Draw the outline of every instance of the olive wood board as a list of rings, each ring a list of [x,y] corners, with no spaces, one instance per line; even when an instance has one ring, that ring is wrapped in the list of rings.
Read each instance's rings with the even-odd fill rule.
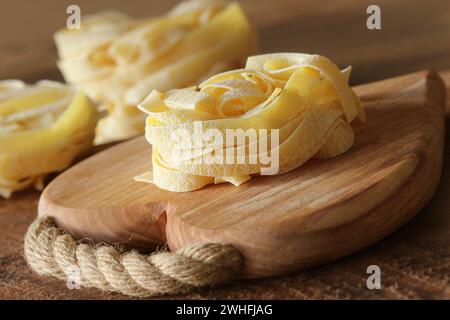
[[[443,163],[445,87],[438,75],[433,72],[425,71],[354,87],[356,92],[362,101],[367,113],[367,123],[355,125],[356,137],[354,146],[347,152],[335,158],[323,160],[312,160],[285,175],[257,177],[238,187],[228,184],[212,185],[196,191],[183,193],[171,193],[152,185],[134,181],[133,177],[151,170],[151,147],[142,136],[112,147],[80,162],[58,176],[46,187],[39,201],[39,215],[53,215],[60,226],[79,239],[87,238],[98,242],[117,243],[147,251],[166,244],[173,250],[197,242],[224,242],[234,244],[245,257],[244,278],[256,278],[288,273],[331,261],[350,254],[383,238],[403,225],[416,215],[430,199],[438,184]]]

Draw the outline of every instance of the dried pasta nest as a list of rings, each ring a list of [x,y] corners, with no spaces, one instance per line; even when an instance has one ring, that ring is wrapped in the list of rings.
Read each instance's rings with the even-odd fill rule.
[[[7,198],[15,191],[21,190],[31,186],[41,189],[43,185],[43,179],[48,173],[62,170],[69,166],[76,156],[85,151],[91,147],[98,115],[95,105],[81,92],[77,92],[74,88],[53,81],[41,81],[33,85],[28,85],[18,80],[0,81],[0,195]]]
[[[229,182],[237,186],[260,174],[280,174],[293,170],[312,158],[331,158],[346,152],[354,144],[354,133],[350,123],[356,118],[365,122],[364,111],[359,100],[348,84],[351,68],[341,70],[332,62],[323,56],[294,53],[279,53],[249,57],[245,68],[221,73],[211,77],[196,87],[169,90],[165,92],[154,91],[138,106],[146,115],[146,138],[152,146],[152,172],[138,176],[137,180],[156,184],[159,188],[178,192],[195,190],[213,183]],[[229,129],[255,133],[246,135],[245,139],[229,141],[225,138]],[[276,161],[274,171],[267,172],[265,158]],[[277,143],[267,142],[274,131],[278,137]],[[208,130],[211,135],[197,143],[199,136],[203,137]],[[262,141],[267,148],[260,148]],[[233,155],[229,162],[227,155]]]
[[[144,131],[144,115],[136,109],[136,105],[140,102],[154,89],[164,91],[173,88],[180,88],[193,85],[214,74],[241,66],[247,56],[256,51],[256,34],[250,25],[239,4],[215,0],[195,0],[182,2],[166,14],[159,17],[141,20],[132,19],[121,13],[109,11],[86,17],[82,21],[80,30],[60,30],[54,35],[60,58],[58,65],[66,81],[80,86],[108,115],[98,123],[95,143],[100,143],[128,138]]]

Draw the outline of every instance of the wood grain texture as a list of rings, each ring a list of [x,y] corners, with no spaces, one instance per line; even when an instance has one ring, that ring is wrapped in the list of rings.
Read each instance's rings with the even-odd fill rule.
[[[450,67],[450,51],[448,39],[450,34],[450,2],[439,0],[421,1],[384,0],[378,1],[362,0],[324,0],[319,2],[312,0],[244,0],[243,5],[257,27],[261,41],[261,52],[294,51],[323,53],[342,65],[353,64],[352,84],[358,84],[424,69],[442,70]],[[382,241],[348,257],[318,268],[283,276],[260,280],[242,280],[230,285],[212,289],[205,288],[187,295],[166,297],[172,299],[182,298],[197,299],[450,299],[450,200],[448,196],[450,188],[450,105],[447,101],[445,160],[441,181],[432,199],[411,222]],[[45,78],[62,79],[55,65],[56,53],[51,37],[55,29],[63,25],[69,0],[47,0],[39,1],[17,0],[3,3],[0,12],[1,25],[6,27],[0,29],[0,78],[21,78],[30,82]],[[32,190],[16,194],[8,201],[0,199],[0,299],[128,299],[124,296],[89,289],[69,290],[62,281],[37,276],[28,269],[23,258],[22,241],[26,229],[36,215],[39,193]],[[160,14],[172,6],[175,1],[122,0],[78,0],[84,14],[106,9],[118,9],[140,17]],[[366,6],[375,3],[382,8],[382,31],[365,30]],[[372,264],[378,264],[382,271],[382,290],[368,290],[366,286],[366,267]],[[450,72],[441,73],[450,88]]]
[[[431,201],[410,223],[385,239],[351,256],[321,267],[293,274],[261,280],[242,280],[233,284],[211,289],[205,288],[187,295],[164,297],[171,299],[183,298],[188,299],[450,299],[450,227],[450,202],[448,196],[450,187],[450,104],[447,100],[445,160],[440,184]],[[2,229],[0,240],[0,299],[130,299],[120,294],[108,294],[94,289],[68,290],[64,282],[51,278],[47,278],[36,275],[27,267],[23,258],[22,241],[26,229],[36,215],[39,193],[34,190],[16,194],[8,201],[0,200],[0,225]],[[366,267],[372,264],[378,264],[382,271],[382,290],[368,290],[366,286]],[[441,74],[447,84],[447,94],[450,94],[450,71]]]
[[[445,89],[443,82],[435,73],[422,72],[362,86],[356,88],[366,110],[368,121],[356,136],[355,145],[345,154],[332,159],[310,161],[303,166],[284,175],[257,177],[237,188],[227,183],[185,193],[173,193],[160,189],[154,185],[135,182],[132,177],[151,169],[150,148],[143,137],[118,145],[83,161],[56,177],[43,192],[39,205],[39,215],[50,215],[55,217],[59,225],[79,238],[90,238],[102,242],[122,243],[151,249],[166,242],[173,251],[189,244],[201,242],[224,242],[234,244],[245,256],[245,269],[243,277],[263,277],[288,273],[340,258],[384,237],[411,219],[430,199],[439,181],[443,158]]]

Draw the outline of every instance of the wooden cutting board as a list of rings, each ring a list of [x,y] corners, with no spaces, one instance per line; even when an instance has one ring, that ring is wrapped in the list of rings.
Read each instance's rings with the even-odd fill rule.
[[[53,215],[59,225],[78,238],[87,238],[110,243],[123,243],[129,246],[151,250],[168,242],[171,251],[195,242],[223,241],[231,243],[240,249],[245,258],[245,271],[242,277],[261,277],[287,273],[336,259],[349,254],[381,239],[409,221],[430,199],[439,181],[443,157],[445,88],[440,78],[433,72],[422,72],[355,87],[366,109],[368,121],[363,127],[357,127],[356,142],[350,151],[336,158],[325,160],[312,160],[286,175],[257,177],[237,188],[227,184],[218,185],[187,193],[170,193],[151,185],[133,181],[133,177],[151,169],[151,146],[141,137],[118,145],[82,161],[53,180],[44,191],[39,202],[39,215]]]

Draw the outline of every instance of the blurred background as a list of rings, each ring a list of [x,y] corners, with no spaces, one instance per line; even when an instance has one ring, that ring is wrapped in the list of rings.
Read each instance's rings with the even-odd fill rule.
[[[366,0],[242,0],[241,2],[254,26],[258,29],[260,38],[260,52],[279,52],[286,51],[324,54],[336,62],[342,67],[351,64],[353,68],[352,83],[357,84],[423,69],[441,70],[450,67],[450,1],[434,0],[386,0],[382,1]],[[54,32],[65,25],[67,5],[76,4],[80,6],[82,15],[109,9],[119,10],[136,17],[147,17],[159,15],[167,11],[179,1],[173,0],[98,0],[94,1],[84,0],[73,1],[63,0],[2,0],[0,14],[0,78],[21,78],[27,81],[33,81],[44,78],[62,80],[61,76],[55,67],[56,51],[52,38]],[[367,8],[371,4],[378,4],[381,9],[381,30],[370,30],[366,28]]]

